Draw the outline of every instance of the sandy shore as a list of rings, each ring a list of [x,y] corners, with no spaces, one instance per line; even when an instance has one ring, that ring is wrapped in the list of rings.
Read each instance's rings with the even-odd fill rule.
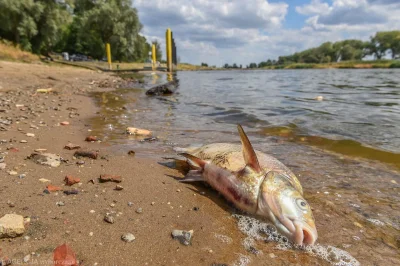
[[[329,265],[325,261],[302,252],[293,250],[286,251],[278,250],[275,243],[261,243],[256,246],[265,256],[256,255],[245,250],[242,243],[246,236],[238,229],[236,220],[232,215],[235,211],[224,199],[206,186],[179,183],[174,178],[182,177],[181,173],[158,164],[157,160],[143,158],[139,155],[114,154],[106,142],[86,142],[85,138],[91,134],[88,119],[96,115],[97,109],[88,92],[111,90],[123,85],[123,81],[109,74],[69,67],[0,62],[0,118],[13,122],[8,125],[1,124],[0,139],[7,142],[0,144],[0,155],[4,157],[5,169],[0,170],[0,217],[9,213],[15,213],[31,219],[22,237],[0,239],[1,258],[7,256],[17,265],[30,254],[27,264],[52,265],[53,249],[66,242],[75,252],[82,265],[231,265],[238,264],[244,256],[251,259],[250,265]],[[347,213],[345,209],[338,209],[320,202],[313,203],[311,198],[311,205],[320,211],[315,212],[321,243],[336,243],[329,240],[344,227],[348,228],[350,236],[359,229],[351,219],[336,223],[331,220]],[[39,148],[61,156],[65,161],[58,167],[50,167],[37,164],[26,158]],[[80,145],[82,150],[99,151],[98,159],[73,159],[74,150],[63,149],[69,143]],[[173,229],[194,230],[191,246],[184,246],[172,238],[171,233]],[[123,190],[115,190],[117,183],[98,183],[101,174],[121,175]],[[64,190],[78,189],[77,195],[65,195],[62,191],[46,194],[44,190],[48,184],[59,186]],[[66,174],[79,178],[82,182],[71,187],[63,185]],[[136,239],[129,244],[121,240],[121,235],[132,232]],[[111,224],[103,221],[107,212],[115,218],[115,223]],[[37,89],[53,88],[51,93],[37,93]],[[84,161],[84,165],[77,165],[76,161]],[[66,120],[70,125],[59,125]],[[26,133],[33,133],[35,137],[29,137]],[[386,252],[392,256],[393,248]],[[38,180],[47,178],[48,182]]]

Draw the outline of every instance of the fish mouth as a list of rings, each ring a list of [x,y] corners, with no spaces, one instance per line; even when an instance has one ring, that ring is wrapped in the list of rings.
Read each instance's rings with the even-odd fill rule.
[[[302,222],[296,220],[292,222],[295,228],[294,235],[294,242],[298,245],[313,245],[315,242],[317,238],[317,233],[315,229],[310,227]]]
[[[301,246],[312,245],[316,242],[317,237],[317,233],[316,230],[307,224],[301,221],[296,219],[292,219],[284,217],[279,217],[282,219],[279,219],[282,224],[287,230],[287,235],[291,238],[294,243]]]

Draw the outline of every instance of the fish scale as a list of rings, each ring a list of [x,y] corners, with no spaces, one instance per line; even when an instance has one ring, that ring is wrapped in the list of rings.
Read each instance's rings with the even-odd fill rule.
[[[246,165],[243,155],[242,150],[242,146],[238,144],[226,143],[213,143],[215,144],[210,144],[197,148],[188,150],[190,154],[192,154],[197,157],[204,160],[209,161],[217,166],[222,167],[230,171],[235,172],[243,169]],[[301,185],[299,181],[292,171],[285,166],[285,165],[275,158],[260,151],[255,150],[257,157],[259,161],[260,165],[265,172],[274,171],[285,174],[288,178],[289,183],[299,191],[302,196],[303,194],[303,190]]]

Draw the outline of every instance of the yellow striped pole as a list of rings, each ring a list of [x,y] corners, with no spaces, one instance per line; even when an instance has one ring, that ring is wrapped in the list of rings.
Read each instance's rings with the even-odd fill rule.
[[[156,47],[154,43],[152,46],[152,62],[153,60],[152,64],[153,70],[156,69]]]
[[[106,49],[107,59],[109,66],[110,71],[112,68],[111,55],[111,51],[110,44],[108,43],[106,43]]]
[[[166,34],[166,39],[167,57],[167,67],[169,72],[171,72],[173,71],[172,66],[172,36],[170,28],[168,28]]]

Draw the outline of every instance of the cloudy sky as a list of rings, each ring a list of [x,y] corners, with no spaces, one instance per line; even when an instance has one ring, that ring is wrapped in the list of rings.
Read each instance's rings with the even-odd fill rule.
[[[165,43],[165,31],[168,26],[172,29],[181,61],[196,64],[206,62],[211,65],[221,66],[226,63],[247,64],[272,59],[316,46],[326,41],[335,41],[351,38],[366,40],[377,31],[400,30],[400,0],[133,0],[134,6],[138,9],[140,19],[143,25],[142,34],[150,40],[158,39],[161,43]],[[165,58],[165,44],[162,51]]]

